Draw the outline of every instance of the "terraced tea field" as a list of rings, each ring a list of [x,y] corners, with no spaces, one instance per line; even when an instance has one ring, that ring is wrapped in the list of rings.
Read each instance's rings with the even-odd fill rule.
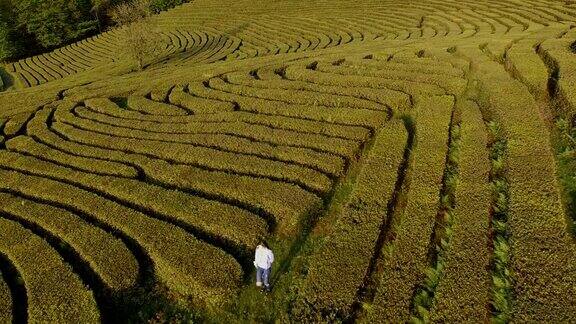
[[[231,1],[197,0],[153,17],[164,44],[138,73],[122,53],[122,32],[116,29],[61,49],[2,66],[5,92],[0,92],[0,322],[84,323],[155,319],[161,321],[192,313],[197,321],[364,322],[573,322],[576,314],[576,243],[571,230],[574,202],[564,179],[576,178],[557,158],[558,132],[554,122],[561,119],[576,128],[576,1],[519,0],[491,1],[325,1]],[[270,295],[262,295],[253,288],[253,252],[260,239],[267,238],[276,254]]]

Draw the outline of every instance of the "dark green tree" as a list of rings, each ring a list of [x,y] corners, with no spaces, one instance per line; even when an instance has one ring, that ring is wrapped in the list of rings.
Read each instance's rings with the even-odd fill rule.
[[[112,23],[109,15],[110,11],[122,4],[129,3],[135,0],[0,0],[0,60],[12,60],[37,54],[58,47],[66,45],[104,30]],[[187,2],[187,0],[149,0],[148,4],[152,12],[156,13]]]
[[[54,0],[50,1],[42,0],[18,0],[13,3],[18,26],[26,30],[29,34],[33,35],[39,44],[46,49],[63,45],[92,33],[96,30],[96,21],[86,19],[89,17],[89,9],[84,8],[74,1],[60,0]]]
[[[0,61],[12,59],[17,57],[22,54],[22,45],[14,22],[11,4],[6,0],[0,0]]]
[[[102,32],[103,26],[104,26],[106,22],[105,17],[105,11],[109,8],[111,4],[111,0],[92,0],[91,3],[92,6],[90,11],[94,16],[96,19],[98,27],[99,32]]]

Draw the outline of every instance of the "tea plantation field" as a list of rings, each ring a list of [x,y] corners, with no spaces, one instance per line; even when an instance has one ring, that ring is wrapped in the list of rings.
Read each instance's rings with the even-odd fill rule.
[[[367,0],[363,1],[325,0],[197,0],[152,17],[152,22],[162,35],[162,44],[141,72],[122,53],[125,45],[119,29],[37,56],[0,66],[0,189],[0,323],[89,323],[122,321],[299,322],[572,322],[576,315],[576,243],[572,229],[576,213],[576,0]],[[264,296],[254,286],[253,250],[264,237],[277,255],[272,274],[273,292]]]

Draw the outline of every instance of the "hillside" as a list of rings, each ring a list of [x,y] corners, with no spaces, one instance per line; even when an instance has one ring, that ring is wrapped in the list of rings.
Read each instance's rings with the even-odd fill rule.
[[[576,312],[576,248],[573,231],[576,210],[576,2],[544,0],[464,1],[196,0],[154,16],[151,21],[162,34],[161,45],[140,72],[126,56],[122,29],[116,29],[51,52],[0,66],[5,91],[0,94],[0,322],[113,322],[118,321],[293,322],[571,322]],[[261,295],[254,286],[253,250],[263,238],[269,241],[276,256],[272,274],[273,292]]]

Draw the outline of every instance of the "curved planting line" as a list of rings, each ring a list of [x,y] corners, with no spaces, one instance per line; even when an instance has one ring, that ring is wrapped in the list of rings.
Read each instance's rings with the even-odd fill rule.
[[[297,321],[310,321],[316,314],[326,320],[344,320],[349,317],[358,291],[361,287],[370,263],[382,224],[386,222],[386,205],[392,197],[398,174],[398,169],[401,164],[408,135],[401,121],[393,120],[382,128],[363,150],[361,168],[358,162],[354,164],[354,170],[346,176],[347,180],[343,185],[350,188],[338,187],[335,198],[337,206],[331,206],[328,216],[333,227],[322,241],[318,251],[311,253],[306,278],[303,283],[302,292],[294,302],[296,311],[292,314]],[[376,180],[378,184],[374,190],[371,186]],[[306,317],[307,313],[313,317]]]
[[[2,227],[0,246],[1,253],[5,255],[13,261],[13,265],[19,270],[24,281],[28,296],[28,320],[32,322],[44,322],[59,321],[66,322],[79,321],[85,323],[95,323],[101,321],[101,315],[93,294],[89,287],[86,287],[76,273],[48,243],[16,222],[0,217],[0,223]],[[38,263],[43,264],[43,267],[39,267]]]
[[[107,45],[108,46],[102,46],[94,40],[93,39],[89,39],[87,40],[83,40],[79,43],[86,48],[90,49],[93,53],[101,57],[107,58],[111,58],[111,56],[114,53],[111,46]]]
[[[66,154],[43,144],[33,138],[21,136],[8,140],[5,144],[7,150],[15,152],[38,159],[45,162],[56,163],[63,165],[72,170],[83,172],[87,172],[98,175],[107,176],[113,176],[123,178],[138,178],[139,175],[137,170],[132,168],[128,169],[120,170],[123,166],[109,161],[86,159],[82,158],[77,155]]]
[[[308,105],[293,104],[282,102],[279,106],[278,102],[263,99],[243,97],[242,95],[212,89],[208,81],[205,81],[202,88],[194,88],[194,92],[201,92],[201,96],[213,99],[235,103],[238,107],[238,111],[245,113],[251,113],[263,116],[270,116],[288,118],[296,118],[309,121],[320,122],[327,122],[331,124],[342,126],[355,126],[366,127],[368,124],[370,129],[375,129],[381,124],[378,118],[374,118],[372,111],[368,111],[352,110],[344,108],[331,108],[330,111],[325,110],[311,109],[314,106]],[[372,118],[367,118],[360,121],[356,118],[350,118],[356,114],[364,115],[369,112]],[[347,110],[347,118],[338,115],[345,110]],[[374,119],[377,121],[370,121]]]
[[[461,38],[465,36],[469,37],[475,34],[467,35],[465,34],[466,30],[465,26],[462,22],[462,20],[455,20],[446,13],[438,12],[434,15],[442,20],[447,27],[448,32],[447,37],[456,37]]]
[[[28,323],[28,300],[26,288],[24,281],[18,270],[12,262],[7,256],[0,252],[0,272],[10,291],[12,302],[12,323],[17,324],[23,324]]]
[[[509,32],[518,30],[518,27],[520,27],[521,31],[527,31],[530,26],[530,22],[525,22],[522,16],[514,13],[507,12],[505,8],[501,8],[502,16],[495,18],[503,24],[507,26]]]
[[[86,70],[90,67],[89,66],[81,62],[76,60],[74,55],[69,55],[69,52],[65,49],[67,48],[59,48],[53,52],[53,55],[58,58],[60,62],[64,62],[66,67],[71,69],[76,73],[81,72]]]
[[[114,318],[112,313],[107,313],[110,311],[109,304],[110,299],[105,287],[102,277],[91,267],[89,262],[69,243],[44,228],[38,224],[29,221],[6,211],[0,210],[0,218],[7,219],[16,222],[26,229],[30,231],[37,236],[42,238],[56,251],[60,254],[65,263],[71,266],[73,272],[77,274],[84,285],[93,291],[96,302],[101,313],[101,318],[103,322]]]
[[[280,102],[288,104],[298,104],[309,105],[320,108],[342,108],[363,109],[375,111],[383,111],[388,112],[392,109],[385,105],[364,99],[359,99],[351,96],[330,94],[327,96],[315,91],[301,89],[297,90],[289,89],[275,88],[273,93],[267,92],[267,88],[248,86],[245,84],[238,84],[233,82],[225,75],[219,78],[214,78],[210,80],[210,89],[217,90],[246,97],[275,102]],[[342,98],[347,99],[349,100],[342,100]],[[353,102],[356,98],[357,102]]]
[[[101,134],[97,131],[92,130],[62,122],[62,124],[53,129],[63,136],[68,137],[77,136],[71,134],[78,130],[92,134],[92,138],[88,140],[80,138],[80,143],[104,149],[108,148],[128,154],[136,154],[154,160],[162,161],[172,165],[179,165],[192,167],[208,171],[225,172],[223,173],[266,179],[281,182],[285,182],[299,187],[306,191],[322,197],[326,194],[326,191],[332,180],[327,176],[308,167],[300,167],[294,164],[292,165],[267,159],[256,158],[259,160],[267,161],[266,168],[254,169],[247,167],[240,167],[238,159],[242,156],[238,155],[235,159],[230,159],[226,160],[226,164],[218,164],[219,159],[215,157],[211,160],[204,156],[202,160],[193,159],[183,159],[173,156],[165,156],[159,153],[165,153],[168,151],[160,152],[150,149],[150,146],[139,148],[129,148],[129,143],[134,142],[135,139],[126,143],[115,143],[115,146],[103,144],[107,142],[106,138],[95,138],[99,135],[104,135],[111,138],[122,138],[119,136],[110,136],[107,134]],[[306,178],[302,177],[307,173],[312,178]],[[244,159],[251,159],[247,155]],[[66,125],[70,127],[65,131]],[[219,153],[216,149],[214,153]],[[285,172],[280,172],[283,168]],[[221,152],[223,155],[227,152]],[[78,140],[71,140],[78,142]]]
[[[336,98],[337,103],[344,107],[354,109],[354,102],[363,103],[361,109],[380,111],[384,110],[377,106],[384,106],[390,118],[393,109],[390,105],[400,106],[403,98],[399,98],[391,92],[389,95],[383,94],[381,99],[376,99],[377,95],[373,94],[367,87],[348,87],[326,86],[310,82],[290,79],[285,75],[287,66],[283,66],[274,69],[276,73],[274,73],[282,79],[268,80],[259,80],[257,73],[251,73],[237,72],[224,75],[230,84],[252,88],[256,91],[264,89],[275,91],[295,91],[299,95],[306,96],[307,92],[313,95],[325,95]],[[315,106],[322,103],[315,101]]]
[[[308,17],[304,17],[299,20],[299,26],[305,26],[316,34],[320,33],[327,37],[331,41],[324,47],[327,48],[345,44],[351,41],[350,35],[341,33],[344,32],[339,29],[341,28],[334,28],[334,26],[327,23],[322,20],[312,18]],[[346,35],[348,37],[342,37]]]
[[[25,88],[27,84],[29,87],[30,85],[30,87],[39,85],[40,83],[39,82],[33,74],[29,72],[26,68],[22,67],[18,72],[21,77],[21,81],[23,81]]]
[[[459,170],[458,166],[461,140],[460,127],[460,120],[456,120],[456,110],[453,110],[449,129],[448,131],[449,135],[448,140],[444,173],[439,198],[439,206],[431,236],[429,245],[428,254],[429,265],[425,272],[425,277],[424,282],[420,283],[414,292],[412,303],[412,319],[416,322],[420,321],[425,322],[429,321],[429,313],[433,303],[437,287],[444,271],[446,254],[449,253],[451,240],[453,231],[452,226],[454,222],[454,210],[456,203],[456,187],[458,182]]]
[[[251,41],[257,44],[260,50],[265,50],[266,52],[260,54],[260,56],[266,56],[273,55],[277,54],[281,52],[289,52],[295,45],[295,43],[287,43],[281,42],[278,38],[278,34],[277,30],[268,26],[264,27],[271,33],[269,34],[263,34],[261,31],[262,26],[257,23],[250,23],[249,27],[246,28],[243,32],[244,36],[241,38],[244,40]],[[271,43],[272,40],[275,43]]]
[[[301,48],[308,46],[303,44],[307,42],[301,35],[292,32],[293,28],[274,20],[266,19],[259,19],[258,22],[250,24],[250,34],[255,36],[256,40],[269,50],[265,55],[273,55],[279,52],[288,53],[297,51]]]
[[[424,74],[428,76],[445,78],[456,77],[463,77],[463,72],[461,70],[436,59],[430,59],[426,57],[427,53],[423,50],[421,50],[416,53],[417,59],[392,58],[389,60],[367,59],[357,60],[344,60],[340,66],[351,68],[355,68],[368,70],[373,69],[386,69],[392,72],[409,73],[413,73],[415,72]]]
[[[135,178],[142,179],[144,176],[144,172],[141,167],[133,163],[129,163],[118,160],[107,158],[105,152],[107,151],[100,151],[96,154],[85,154],[85,148],[80,145],[71,149],[69,149],[67,145],[65,149],[62,145],[58,145],[54,142],[69,142],[65,137],[61,136],[57,133],[51,131],[54,112],[54,109],[49,109],[47,110],[42,110],[37,112],[35,116],[27,125],[27,129],[26,134],[36,142],[45,146],[55,151],[59,151],[70,156],[82,158],[83,157],[95,160],[117,164],[120,164],[122,169],[130,168],[134,169],[136,172]],[[42,114],[46,114],[43,118]]]
[[[77,152],[82,152],[83,156],[90,158],[101,158],[106,161],[110,161],[127,164],[138,170],[139,174],[138,179],[141,181],[152,181],[156,184],[167,189],[176,189],[186,191],[186,188],[177,187],[165,181],[160,182],[157,180],[149,178],[155,174],[148,175],[149,167],[140,165],[138,160],[131,160],[128,158],[130,155],[121,151],[76,142],[66,137],[60,137],[66,146],[67,147],[66,151],[70,154],[78,154]],[[273,231],[276,226],[275,218],[264,209],[243,203],[232,199],[219,196],[214,196],[216,200],[224,199],[224,201],[229,200],[227,204],[237,205],[238,203],[240,208],[246,209],[264,218],[268,224],[269,228]],[[189,193],[200,196],[209,195],[204,198],[211,197],[211,195],[207,193],[201,193],[194,191],[189,191]],[[62,143],[60,143],[58,147],[55,147],[56,150],[62,150]]]
[[[266,198],[262,203],[258,203],[249,199],[252,195],[242,194],[240,190],[233,195],[227,190],[215,185],[225,180],[229,180],[233,177],[222,173],[218,178],[215,174],[201,170],[196,171],[195,181],[190,180],[174,182],[174,180],[167,180],[170,176],[170,172],[178,172],[182,170],[174,166],[169,166],[158,164],[158,168],[165,168],[164,173],[157,171],[153,163],[149,166],[144,166],[143,170],[150,174],[145,174],[141,181],[159,186],[163,188],[177,191],[187,193],[191,195],[222,202],[232,206],[236,206],[251,212],[266,221],[269,231],[274,232],[277,224],[282,218],[275,214],[277,207],[273,208],[266,203]],[[251,182],[260,189],[264,191],[266,184],[269,188],[271,183],[262,182],[257,179],[247,178],[239,178],[239,180]],[[212,179],[204,179],[208,173]],[[276,191],[280,188],[275,188]]]
[[[200,241],[179,228],[151,218],[143,214],[117,204],[87,191],[45,178],[8,171],[2,171],[3,179],[12,184],[10,190],[16,189],[30,195],[37,196],[80,211],[78,214],[88,213],[99,220],[119,230],[130,233],[152,257],[154,262],[154,268],[157,272],[158,278],[173,291],[188,295],[193,293],[201,299],[207,295],[217,298],[237,286],[241,278],[240,266],[232,257],[220,250]],[[214,273],[217,265],[228,271],[221,274]],[[48,187],[56,188],[57,192],[51,192],[41,189]],[[28,182],[24,185],[20,182],[23,177]],[[108,213],[112,210],[116,211],[115,216]]]
[[[8,120],[3,126],[2,131],[6,138],[9,139],[18,136],[25,135],[27,124],[34,118],[35,111],[30,111],[31,112],[22,113],[12,116]],[[38,111],[43,108],[38,108],[36,111]]]
[[[52,81],[57,78],[60,78],[61,76],[57,74],[53,71],[51,69],[48,65],[44,65],[43,63],[39,61],[39,57],[33,57],[31,58],[30,59],[30,63],[33,64],[35,69],[44,77],[47,82]]]
[[[497,322],[507,322],[511,320],[513,299],[512,291],[514,287],[510,264],[510,259],[509,232],[507,223],[508,215],[509,194],[508,189],[509,185],[506,176],[506,164],[507,142],[503,135],[499,125],[494,122],[487,122],[487,127],[492,138],[489,144],[492,166],[490,177],[492,183],[493,197],[491,216],[491,228],[493,240],[493,246],[492,277],[493,281],[492,312],[492,319]]]
[[[198,97],[190,93],[188,89],[184,87],[176,86],[170,91],[167,103],[171,104],[188,111],[190,115],[212,114],[237,111],[238,107],[235,103]]]
[[[200,64],[206,64],[215,62],[221,60],[225,59],[228,54],[234,51],[238,46],[239,41],[235,38],[231,39],[224,35],[218,35],[217,37],[218,41],[210,50],[198,57],[193,60]]]
[[[461,14],[468,18],[468,20],[480,30],[484,27],[488,26],[489,28],[488,34],[493,35],[497,34],[498,30],[496,24],[494,24],[494,21],[488,19],[487,20],[485,16],[479,14],[471,9],[464,9]]]
[[[140,121],[161,126],[168,124],[172,125],[177,124],[212,124],[236,122],[240,122],[244,124],[258,126],[264,126],[271,130],[280,130],[291,131],[306,135],[322,135],[331,138],[358,141],[364,140],[373,129],[365,125],[353,125],[341,123],[334,121],[317,120],[300,116],[287,116],[262,113],[255,111],[242,111],[213,117],[209,115],[196,115],[188,120],[182,120],[185,118],[166,118],[156,115],[152,118],[144,116],[124,115],[114,115],[86,107],[91,113],[104,115],[108,117],[116,118],[125,122],[134,121]],[[232,133],[228,135],[235,136]]]
[[[59,202],[30,195],[16,188],[0,188],[0,193],[8,194],[17,197],[39,204],[50,206],[63,210],[78,217],[83,221],[113,236],[124,244],[129,249],[131,254],[135,257],[138,263],[138,274],[135,287],[136,285],[145,289],[151,289],[153,284],[156,282],[153,264],[153,260],[139,243],[125,233],[117,229],[76,207]],[[56,246],[55,249],[65,249],[70,258],[77,258],[81,260],[78,266],[86,268],[81,270],[87,276],[85,280],[92,281],[96,288],[100,289],[102,294],[100,298],[106,298],[110,297],[110,291],[105,291],[102,279],[94,271],[89,265],[69,244],[59,244],[64,242],[56,236],[37,225],[25,220],[18,216],[1,212],[3,217],[11,219],[20,223],[39,235],[51,241],[50,243]],[[108,303],[104,301],[103,304]]]
[[[84,107],[75,109],[75,116],[93,119],[108,125],[133,128],[139,130],[157,130],[169,129],[169,125],[176,125],[176,129],[187,130],[186,125],[191,127],[189,132],[204,125],[209,125],[208,130],[212,128],[216,130],[223,128],[222,132],[215,133],[241,137],[254,142],[262,141],[271,144],[269,140],[248,136],[251,132],[237,133],[229,131],[218,124],[227,124],[234,125],[239,122],[244,125],[262,126],[271,132],[283,130],[290,134],[296,133],[306,135],[321,136],[332,139],[339,139],[355,141],[361,141],[366,138],[366,134],[370,129],[365,126],[350,125],[320,120],[312,120],[298,116],[276,116],[269,114],[261,114],[256,111],[244,111],[235,113],[214,115],[197,115],[186,118],[176,117],[152,116],[128,114],[124,111],[106,111],[98,107]],[[178,133],[175,129],[173,133]],[[283,144],[290,145],[288,142]]]
[[[181,215],[171,215],[168,209],[164,208],[159,208],[147,207],[145,202],[141,201],[129,201],[122,189],[113,193],[105,192],[97,189],[100,195],[107,197],[107,199],[120,203],[133,209],[141,211],[154,218],[162,220],[178,226],[185,229],[200,239],[206,241],[210,241],[210,244],[217,246],[230,254],[235,256],[238,260],[242,260],[241,257],[247,259],[248,252],[246,252],[248,242],[244,242],[235,240],[229,236],[221,236],[217,231],[205,227],[205,224],[197,224],[181,217]],[[143,182],[150,187],[157,186],[169,191],[184,193],[212,201],[215,201],[249,211],[257,211],[264,215],[260,210],[235,199],[230,199],[192,188],[186,188],[181,186],[169,184],[165,181],[160,181],[155,178],[146,177]],[[89,185],[87,188],[94,190],[96,187]]]
[[[338,85],[347,86],[366,87],[376,89],[388,89],[398,91],[403,91],[413,95],[420,93],[439,95],[446,93],[446,89],[434,84],[424,83],[409,80],[389,79],[384,77],[384,72],[381,71],[369,76],[360,74],[356,69],[340,67],[322,63],[309,64],[305,69],[294,69],[290,68],[286,70],[289,78],[302,79],[325,85]]]
[[[66,77],[75,73],[82,70],[77,67],[73,65],[64,57],[57,51],[56,51],[42,55],[45,56],[47,61],[52,61],[54,65],[59,66],[62,71],[62,72],[63,77]]]
[[[38,58],[39,63],[44,65],[51,70],[54,74],[53,73],[54,78],[63,78],[65,77],[69,74],[59,66],[55,64],[45,55],[39,55]]]
[[[361,287],[360,286],[356,294],[356,299],[352,307],[351,313],[349,318],[350,322],[356,322],[365,318],[367,307],[366,306],[374,302],[382,272],[385,271],[384,260],[389,252],[390,245],[394,242],[394,229],[398,224],[404,210],[409,182],[408,175],[410,171],[410,165],[413,158],[412,153],[416,137],[416,129],[413,118],[409,115],[405,115],[401,117],[408,136],[400,165],[398,166],[397,177],[393,193],[388,202],[384,219],[381,225],[372,256]]]
[[[384,112],[390,117],[395,109],[389,106],[392,105],[397,106],[405,104],[407,100],[394,95],[390,90],[390,98],[387,98],[386,94],[374,94],[367,89],[358,87],[337,89],[335,86],[324,86],[306,82],[286,80],[263,81],[249,80],[234,80],[229,83],[235,88],[224,89],[222,86],[219,90],[229,90],[233,93],[237,93],[237,87],[243,87],[252,93],[249,97],[256,98],[260,100],[279,101],[289,104],[297,104],[308,105],[318,108],[330,107],[348,109],[363,109],[378,112]],[[261,95],[266,89],[278,96],[274,100],[270,97],[264,97]],[[300,94],[305,97],[297,98]],[[379,100],[375,98],[381,96]]]
[[[373,79],[388,83],[387,88],[395,90],[399,87],[395,83],[403,82],[415,86],[427,86],[440,89],[443,91],[439,94],[447,94],[458,93],[458,87],[461,86],[459,78],[447,78],[439,79],[432,75],[428,76],[426,73],[424,77],[420,74],[403,72],[399,73],[394,71],[382,70],[372,70],[364,69],[364,70],[346,67],[327,65],[329,64],[319,63],[314,70],[317,74],[319,72],[329,74],[333,74],[358,78],[359,82],[363,77],[365,83],[366,82]]]
[[[443,248],[445,244],[441,244],[441,253],[442,261],[436,263],[446,265],[433,268],[442,270],[438,285],[434,288],[434,278],[438,271],[429,269],[431,276],[426,280],[428,291],[434,294],[433,306],[429,311],[430,317],[421,316],[419,320],[429,320],[433,322],[461,322],[471,318],[484,322],[488,320],[487,308],[490,300],[491,277],[488,271],[492,255],[488,236],[490,225],[489,214],[491,199],[488,175],[490,169],[487,146],[487,135],[480,111],[474,101],[467,99],[461,105],[460,137],[458,146],[460,152],[457,163],[458,170],[458,183],[454,198],[456,204],[447,220],[452,220],[444,230],[444,234],[436,237],[445,240],[450,237],[449,249]],[[420,309],[420,313],[427,315],[427,309]]]
[[[276,156],[265,151],[259,153],[256,147],[255,150],[246,149],[242,150],[232,147],[232,150],[228,150],[225,142],[213,147],[219,150],[242,154],[255,156],[273,161],[302,166],[319,172],[334,180],[335,177],[340,174],[341,164],[345,164],[346,160],[333,155],[328,155],[321,153],[316,154],[314,150],[305,151],[307,155],[302,156],[302,158],[297,157],[290,157]],[[111,147],[104,145],[97,145],[94,143],[89,143],[90,147],[97,148],[102,152],[101,155],[92,155],[87,157],[100,159],[106,156],[106,154],[116,150]],[[80,152],[84,151],[83,147],[88,149],[88,145],[78,144],[78,153],[71,149],[66,151],[71,154],[76,155]],[[137,170],[138,178],[144,174],[139,166],[136,166],[132,163],[128,163],[127,166],[129,165]],[[33,129],[28,132],[34,137],[38,137],[42,129]],[[147,155],[151,158],[156,158],[162,161],[166,161],[167,156]],[[296,148],[288,150],[296,154],[303,154],[302,150],[309,150]],[[182,161],[178,162],[170,160],[170,163],[177,163],[177,165],[187,165]],[[314,153],[315,158],[306,156]],[[64,140],[61,133],[57,133],[57,135]],[[222,137],[215,135],[214,139]],[[263,147],[265,150],[268,146]],[[211,143],[208,147],[212,147]],[[77,140],[75,143],[79,143]],[[234,145],[232,142],[230,145]]]
[[[41,177],[70,185],[96,194],[108,200],[131,209],[142,213],[147,216],[178,227],[184,230],[200,240],[208,244],[216,247],[235,257],[238,263],[242,265],[245,272],[249,272],[252,267],[249,256],[249,252],[228,239],[218,237],[213,233],[209,233],[193,224],[175,218],[171,215],[164,214],[142,204],[137,203],[115,195],[101,189],[94,185],[87,184],[76,179],[67,178],[64,176],[57,176],[50,170],[46,169],[42,171],[33,170],[22,165],[16,166],[9,166],[5,165],[0,165],[0,169],[10,171],[15,171],[27,175]],[[167,190],[174,190],[175,188],[166,187]],[[200,194],[195,192],[193,194]]]
[[[219,44],[214,42],[219,38],[206,31],[202,31],[200,34],[200,41],[201,47],[198,47],[197,50],[182,58],[178,60],[179,64],[192,63],[197,63],[204,56],[211,51],[214,47]]]
[[[561,71],[558,63],[553,56],[539,46],[535,48],[537,54],[539,54],[548,71],[547,87],[549,99],[548,104],[556,116],[555,126],[558,134],[554,140],[559,147],[557,150],[557,158],[560,162],[558,166],[560,179],[563,186],[564,194],[567,208],[566,212],[572,221],[571,228],[572,234],[576,236],[576,190],[573,184],[572,170],[571,163],[573,159],[569,152],[576,150],[575,130],[576,124],[576,113],[573,113],[572,119],[565,114],[566,107],[570,107],[570,103],[566,97],[566,90],[562,91],[559,84]],[[576,42],[571,44],[571,51],[576,54]]]
[[[515,319],[529,321],[536,318],[546,318],[552,321],[562,321],[568,319],[574,310],[574,305],[567,303],[563,291],[569,291],[576,279],[572,270],[574,263],[566,260],[572,260],[575,254],[571,236],[566,229],[566,215],[562,208],[560,192],[556,176],[556,167],[549,140],[550,134],[536,101],[530,94],[527,88],[511,77],[494,62],[479,55],[480,60],[476,62],[480,72],[491,71],[488,75],[484,73],[477,73],[478,83],[484,94],[481,102],[496,115],[509,140],[507,147],[507,178],[509,182],[510,198],[509,214],[510,232],[513,238],[509,243],[515,255],[510,261],[510,265],[517,275],[514,281],[514,292],[513,315]],[[538,250],[532,246],[533,242],[538,242]],[[537,304],[533,303],[536,298],[541,301]],[[555,279],[562,277],[561,282]]]
[[[127,98],[127,106],[130,110],[142,113],[143,114],[153,116],[177,116],[188,115],[187,111],[175,105],[167,104],[163,100],[157,101],[144,97],[131,96]],[[173,90],[171,88],[170,92]]]
[[[356,148],[350,145],[357,142],[333,140],[327,143],[327,139],[319,136],[309,138],[319,141],[321,145],[310,146],[305,144],[285,142],[270,142],[265,139],[242,135],[226,131],[188,134],[193,137],[186,139],[186,134],[174,133],[187,140],[170,139],[173,133],[157,132],[151,131],[149,137],[142,129],[131,129],[140,136],[133,135],[127,136],[118,131],[126,127],[113,125],[109,127],[103,122],[99,128],[94,120],[88,119],[91,123],[81,122],[84,117],[74,120],[61,116],[62,125],[69,125],[69,130],[78,134],[87,132],[102,135],[90,142],[104,148],[115,148],[125,150],[123,145],[116,145],[98,144],[102,141],[96,139],[112,137],[127,138],[126,143],[139,139],[145,140],[145,143],[165,143],[183,147],[182,145],[203,151],[202,146],[214,150],[209,152],[226,154],[228,151],[235,154],[238,149],[226,149],[227,144],[235,142],[252,145],[252,149],[244,150],[238,153],[238,157],[247,158],[251,156],[261,156],[275,165],[288,167],[292,164],[303,166],[307,169],[317,170],[329,178],[334,176],[333,171],[326,171],[320,164],[315,167],[316,162],[291,158],[284,164],[273,163],[277,161],[283,163],[286,159],[267,154],[261,155],[256,148],[275,147],[279,145],[291,148],[295,152],[299,150],[308,150],[320,160],[322,156],[338,158],[341,154],[341,159],[349,159]],[[175,155],[171,153],[160,155],[147,149],[131,149],[130,152],[141,154],[179,164],[187,164],[191,161],[202,161],[197,159],[169,157]],[[194,136],[211,136],[215,139],[220,137],[223,141],[227,137],[231,142],[217,144],[194,140]],[[328,144],[346,146],[350,148],[345,152],[333,152]],[[291,133],[276,132],[287,136]],[[236,170],[230,172],[241,172]]]
[[[83,52],[82,54],[81,50],[72,45],[68,45],[68,46],[62,49],[62,53],[66,53],[67,56],[76,63],[85,67],[84,70],[89,70],[93,68],[91,62],[94,58],[87,57]]]
[[[394,238],[383,256],[383,268],[381,282],[377,289],[372,311],[367,314],[370,321],[406,321],[410,319],[412,297],[418,283],[422,280],[424,275],[421,271],[428,265],[427,255],[430,241],[438,211],[438,199],[443,179],[447,148],[446,144],[449,137],[449,130],[454,103],[453,96],[432,96],[419,98],[415,106],[416,116],[416,143],[412,152],[413,157],[410,172],[410,187],[406,197],[405,207],[393,229]]]
[[[36,56],[20,60],[15,64],[16,68],[14,72],[22,76],[22,84],[26,87],[33,86],[60,79],[76,73],[92,69],[97,66],[108,62],[112,62],[115,55],[116,44],[113,44],[105,39],[110,33],[105,33],[55,50],[51,52]]]
[[[25,70],[33,76],[37,83],[38,84],[46,83],[47,81],[43,74],[42,75],[42,70],[37,66],[32,61],[29,57],[22,62],[21,61],[21,65],[23,68]]]
[[[573,114],[576,120],[576,113],[570,111],[571,108],[576,109],[571,107],[571,104],[567,97],[567,90],[561,88],[560,84],[561,72],[560,66],[558,60],[546,49],[542,47],[542,44],[538,44],[534,49],[548,70],[547,88],[549,99],[549,103],[554,110],[554,113],[558,116],[570,118],[570,114]],[[569,30],[565,30],[566,34]],[[571,44],[576,44],[576,42]]]
[[[231,116],[224,121],[217,120],[210,122],[193,121],[180,123],[140,121],[132,119],[128,120],[118,117],[104,114],[91,108],[77,107],[70,113],[61,111],[56,114],[60,121],[80,129],[108,136],[117,136],[121,138],[146,139],[152,141],[156,141],[202,147],[207,145],[212,148],[214,145],[223,151],[237,152],[242,155],[242,150],[231,148],[226,149],[225,143],[219,144],[207,144],[196,138],[204,136],[228,137],[230,141],[250,143],[257,147],[269,146],[274,147],[286,147],[311,150],[315,153],[341,157],[347,159],[357,151],[357,146],[366,139],[365,135],[358,138],[351,138],[324,134],[324,132],[300,132],[297,128],[284,130],[273,125],[256,125],[243,120],[249,120],[245,115],[242,121]],[[249,155],[249,150],[244,148],[243,152]]]

